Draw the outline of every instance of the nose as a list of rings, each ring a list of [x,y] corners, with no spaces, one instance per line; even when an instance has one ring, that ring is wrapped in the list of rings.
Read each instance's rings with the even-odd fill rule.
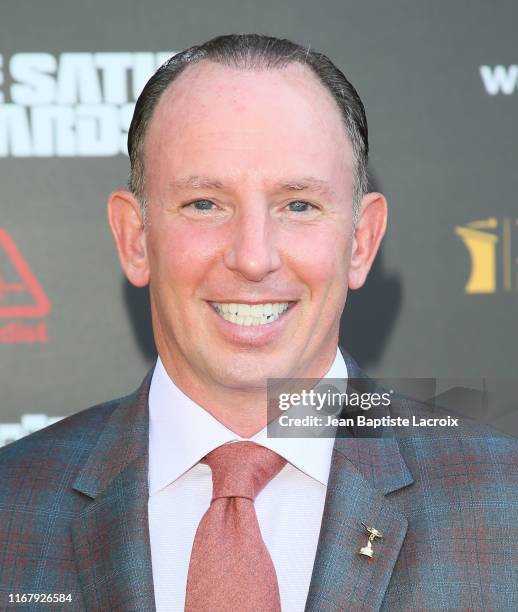
[[[276,241],[276,234],[274,225],[266,206],[259,202],[239,210],[232,225],[232,233],[230,243],[224,254],[224,262],[227,268],[240,274],[249,281],[260,282],[270,273],[278,269],[282,263]]]

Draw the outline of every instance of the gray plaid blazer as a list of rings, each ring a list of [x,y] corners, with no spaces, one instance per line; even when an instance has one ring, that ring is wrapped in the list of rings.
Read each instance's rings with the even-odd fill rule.
[[[491,434],[481,427],[441,434],[426,432],[415,436],[371,438],[336,438],[319,542],[305,611],[496,610],[518,611],[517,538],[518,513],[516,444],[513,439]],[[151,377],[149,373],[135,394],[86,410],[0,449],[0,610],[17,609],[32,610],[151,611],[155,609],[147,513],[148,394]],[[10,604],[11,595],[19,593],[71,594],[72,602],[47,604]],[[369,560],[356,552],[367,542],[360,522],[373,525],[385,535],[375,543],[376,558]],[[363,376],[352,359],[345,355],[350,378]]]

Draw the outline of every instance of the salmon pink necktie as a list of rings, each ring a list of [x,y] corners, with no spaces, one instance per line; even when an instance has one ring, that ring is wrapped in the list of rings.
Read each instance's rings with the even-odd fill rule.
[[[284,459],[269,449],[248,441],[224,444],[208,454],[202,461],[208,464],[212,470],[213,494],[210,506],[200,521],[193,544],[187,580],[185,612],[280,612],[280,598],[276,573],[271,558],[262,538],[255,510],[254,500],[258,494],[286,463]]]

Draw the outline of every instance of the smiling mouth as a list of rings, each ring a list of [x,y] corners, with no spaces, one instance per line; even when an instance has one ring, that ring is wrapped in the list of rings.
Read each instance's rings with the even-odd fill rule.
[[[292,302],[278,302],[257,304],[235,303],[223,303],[209,302],[215,311],[223,318],[232,323],[243,326],[256,326],[263,325],[274,322],[284,314]]]

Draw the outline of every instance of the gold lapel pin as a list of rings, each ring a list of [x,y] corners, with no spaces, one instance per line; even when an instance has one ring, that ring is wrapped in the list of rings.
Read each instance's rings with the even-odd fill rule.
[[[383,539],[383,534],[379,531],[373,527],[370,527],[361,522],[361,524],[367,533],[369,534],[368,538],[367,545],[359,549],[358,554],[365,556],[371,559],[374,555],[372,544],[376,539]]]

